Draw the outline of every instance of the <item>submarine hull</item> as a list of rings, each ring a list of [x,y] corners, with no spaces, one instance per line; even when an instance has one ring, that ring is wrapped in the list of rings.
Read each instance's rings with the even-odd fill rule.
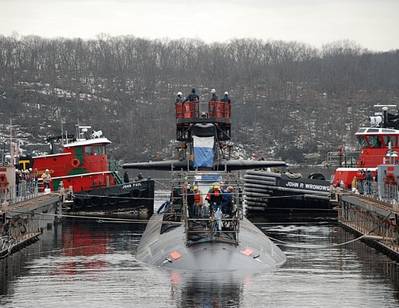
[[[216,240],[186,245],[184,226],[180,225],[167,232],[160,234],[162,223],[162,215],[154,214],[150,220],[144,233],[138,248],[136,256],[138,260],[158,267],[176,270],[210,272],[260,272],[274,269],[280,266],[286,262],[286,256],[269,238],[247,219],[240,220],[240,229],[238,245],[228,243],[220,242]]]

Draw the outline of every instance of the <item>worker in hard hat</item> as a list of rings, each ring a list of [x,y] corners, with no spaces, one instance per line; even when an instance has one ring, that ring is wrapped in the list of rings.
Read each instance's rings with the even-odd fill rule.
[[[218,96],[216,95],[216,91],[217,90],[213,89],[211,91],[211,99],[209,100],[214,101],[218,101]]]
[[[50,188],[51,176],[49,170],[50,169],[46,169],[44,173],[43,173],[41,177],[43,181],[44,187],[44,189],[48,189]]]
[[[225,94],[224,95],[221,101],[226,102],[231,103],[231,101],[229,97],[229,93],[227,91],[223,93]]]
[[[182,92],[179,91],[177,94],[175,103],[180,103],[184,101],[184,98]]]
[[[222,199],[222,192],[219,184],[214,184],[210,189],[207,194],[206,199],[208,201],[210,209],[210,215],[213,216],[213,213],[220,207]]]

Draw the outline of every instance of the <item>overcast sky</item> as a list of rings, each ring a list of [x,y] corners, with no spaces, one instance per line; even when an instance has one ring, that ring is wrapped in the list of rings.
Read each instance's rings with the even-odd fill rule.
[[[131,35],[147,38],[198,38],[206,42],[225,41],[234,38],[249,38],[291,40],[301,41],[319,47],[328,42],[345,39],[350,39],[371,50],[380,50],[399,49],[399,0],[0,0],[0,34],[10,35],[14,32],[24,35],[33,34],[49,37],[70,37],[93,38],[100,33],[107,33],[113,35]]]

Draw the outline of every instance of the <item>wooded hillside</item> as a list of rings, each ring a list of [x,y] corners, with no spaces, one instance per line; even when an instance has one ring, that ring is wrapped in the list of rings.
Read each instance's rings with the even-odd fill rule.
[[[365,123],[374,103],[399,104],[399,50],[376,53],[363,49],[352,42],[343,41],[329,44],[320,50],[298,42],[247,40],[235,40],[224,43],[207,44],[196,40],[161,41],[127,37],[100,37],[96,40],[66,39],[45,39],[38,37],[0,37],[0,132],[4,133],[10,118],[19,126],[20,135],[30,142],[41,142],[46,135],[59,133],[61,118],[71,130],[76,122],[93,125],[113,141],[113,156],[127,160],[161,158],[170,156],[169,142],[174,139],[174,98],[178,90],[188,94],[192,86],[197,89],[203,101],[208,101],[210,88],[216,88],[219,94],[228,90],[233,101],[233,141],[243,144],[249,154],[302,161],[306,153],[320,153],[323,161],[325,151],[333,150],[345,142],[354,142],[353,133],[361,123]]]

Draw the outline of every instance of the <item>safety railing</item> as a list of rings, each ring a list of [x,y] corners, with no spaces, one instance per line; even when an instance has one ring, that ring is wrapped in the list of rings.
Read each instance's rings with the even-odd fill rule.
[[[227,218],[225,217],[218,219],[213,216],[206,218],[187,218],[186,229],[186,242],[188,246],[199,243],[212,241],[215,242],[223,242],[238,245],[239,235],[239,230],[240,220],[237,214],[231,218]]]
[[[6,189],[1,191],[0,194],[0,206],[4,201],[8,202],[8,204],[11,204],[19,202],[33,198],[37,196],[39,192],[39,188],[38,183],[37,181],[26,181],[22,180],[19,184]]]
[[[173,205],[172,210],[166,215],[176,215],[177,210],[184,225],[186,236],[186,244],[191,245],[203,242],[223,242],[237,245],[239,240],[240,217],[242,219],[241,200],[239,180],[237,175],[222,172],[216,173],[181,172],[181,173],[176,172],[172,180],[172,191],[177,193],[172,195],[171,201]],[[206,204],[205,201],[200,205],[196,204],[192,204],[194,194],[190,187],[198,185],[202,186],[208,182],[210,184],[216,182],[225,186],[230,186],[234,187],[234,191],[231,196],[230,215],[222,213],[221,204],[217,204],[216,208],[211,208],[212,204]],[[200,194],[202,199],[207,194],[204,192]]]
[[[369,181],[365,180],[363,181],[358,181],[356,187],[352,187],[351,191],[356,194],[360,196],[375,200],[376,201],[380,201],[384,203],[384,205],[392,208],[399,211],[399,185],[395,184],[381,183],[380,184],[373,180]]]

